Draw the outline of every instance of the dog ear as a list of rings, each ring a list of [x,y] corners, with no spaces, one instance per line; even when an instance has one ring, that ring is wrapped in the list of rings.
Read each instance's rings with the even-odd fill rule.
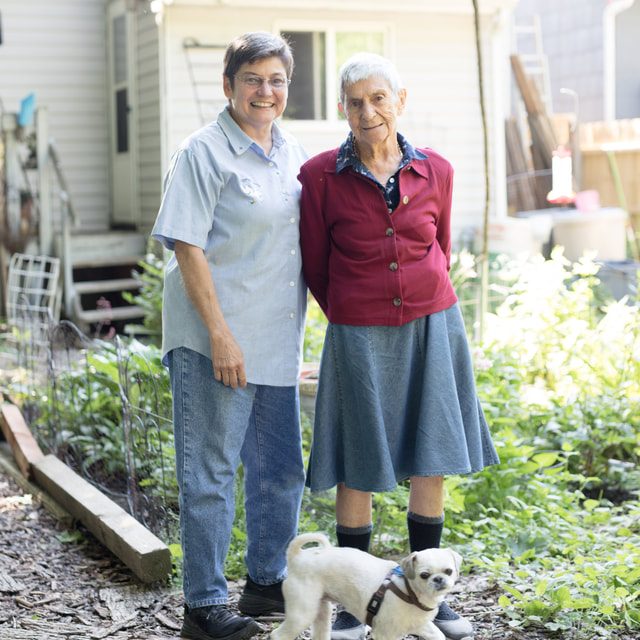
[[[458,574],[459,572],[462,561],[462,559],[461,555],[452,549],[447,549],[447,550],[452,556],[454,560],[456,571]]]
[[[413,552],[408,556],[401,561],[400,565],[404,574],[408,580],[413,580],[415,577],[415,562],[417,553]]]

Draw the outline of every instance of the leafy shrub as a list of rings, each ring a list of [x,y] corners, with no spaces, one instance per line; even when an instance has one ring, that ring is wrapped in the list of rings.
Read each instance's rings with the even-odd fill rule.
[[[124,291],[123,296],[128,303],[140,306],[144,311],[143,325],[148,331],[150,341],[156,345],[160,344],[162,332],[162,314],[163,282],[165,263],[165,259],[149,252],[143,260],[138,265],[143,271],[139,273],[134,273],[135,278],[139,280],[141,284],[139,292],[135,294]]]
[[[502,587],[500,602],[513,627],[537,626],[574,640],[615,637],[623,632],[640,629],[640,466],[640,309],[636,302],[603,300],[598,284],[598,266],[586,259],[572,266],[557,252],[548,262],[541,259],[518,263],[496,260],[492,287],[504,300],[487,319],[485,341],[474,348],[477,387],[502,462],[475,475],[446,479],[447,515],[444,542],[460,549],[468,570],[483,572]],[[137,406],[168,419],[170,408],[167,376],[154,349],[133,343],[126,348],[128,366],[123,368],[114,346],[109,344],[88,359],[88,368],[57,377],[56,386],[31,396],[41,408],[44,433],[48,424],[64,425],[65,432],[48,434],[57,445],[82,448],[86,466],[115,475],[131,463],[121,439],[122,405],[117,402],[123,380],[137,401],[124,406]],[[397,556],[406,552],[406,510],[409,489],[405,482],[393,492],[374,495],[374,553]],[[333,491],[320,496],[304,493],[300,529],[334,532]],[[153,491],[165,473],[173,473],[171,435],[169,428],[155,432],[145,441],[155,452],[143,479]],[[243,557],[246,540],[240,475],[237,488],[237,511],[227,569],[228,576],[239,577],[245,572]],[[326,322],[317,305],[310,303],[305,350],[306,361],[319,361]],[[457,261],[452,270],[460,300],[472,299],[475,276],[470,262],[460,271]],[[304,457],[309,453],[311,424],[303,415]],[[55,412],[49,398],[59,398]]]

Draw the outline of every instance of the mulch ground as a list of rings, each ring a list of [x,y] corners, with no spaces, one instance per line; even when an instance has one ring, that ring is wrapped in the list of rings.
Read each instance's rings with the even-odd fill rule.
[[[0,640],[89,640],[105,638],[109,640],[163,640],[179,638],[183,601],[179,588],[164,585],[150,586],[140,584],[127,568],[88,533],[61,529],[57,521],[30,496],[18,488],[8,476],[0,475]],[[529,630],[523,631],[510,628],[497,605],[498,591],[481,578],[464,576],[449,601],[459,611],[473,620],[477,630],[476,640],[548,640],[551,636]],[[241,584],[230,583],[231,607],[237,601]],[[268,639],[273,620],[261,620],[266,632],[256,637],[262,640]]]

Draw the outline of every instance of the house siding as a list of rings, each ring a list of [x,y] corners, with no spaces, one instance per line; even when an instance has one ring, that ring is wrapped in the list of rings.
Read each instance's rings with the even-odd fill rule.
[[[77,215],[80,228],[102,230],[108,228],[110,203],[109,176],[108,117],[106,107],[106,58],[105,53],[106,25],[104,0],[3,0],[2,5],[2,21],[3,41],[0,47],[0,94],[5,112],[18,112],[21,99],[34,91],[38,107],[47,107],[49,122],[49,134],[55,141]],[[54,228],[60,228],[58,213],[54,220]]]
[[[137,15],[137,91],[138,119],[137,123],[138,143],[138,181],[140,209],[140,229],[145,232],[150,230],[156,217],[161,195],[162,168],[161,163],[160,68],[159,32],[153,14],[149,11],[141,9]]]
[[[408,91],[407,107],[398,128],[415,146],[431,146],[449,159],[456,170],[453,227],[456,240],[465,227],[478,227],[481,223],[484,198],[484,176],[482,131],[480,115],[473,16],[469,14],[439,14],[419,15],[386,11],[372,12],[369,17],[375,26],[386,25],[390,34],[388,55],[396,62]],[[175,5],[166,8],[163,25],[166,36],[167,100],[168,119],[167,156],[163,158],[163,168],[167,167],[169,155],[186,135],[201,126],[182,42],[187,38],[194,38],[202,43],[227,43],[238,34],[249,31],[295,28],[296,24],[316,25],[320,30],[329,22],[334,25],[353,23],[364,26],[363,13],[345,11],[329,13],[302,9],[277,12],[236,7],[183,7]],[[313,154],[341,143],[347,131],[345,123],[286,121],[282,124],[294,133],[309,153]],[[207,53],[211,74],[218,82],[218,109],[225,103],[219,78],[222,72],[222,50]],[[490,50],[487,46],[485,60],[487,88],[492,86]],[[494,107],[491,89],[486,89],[486,99],[490,117]],[[206,91],[216,91],[213,81]]]
[[[640,118],[640,59],[638,55],[638,38],[640,34],[640,0],[636,0],[630,8],[616,16],[616,90],[615,117],[619,119]]]
[[[549,61],[549,74],[553,111],[560,113],[573,111],[572,97],[560,94],[560,89],[565,87],[577,92],[579,99],[579,119],[584,122],[604,119],[603,81],[604,73],[604,46],[603,13],[606,3],[600,0],[520,0],[514,15],[517,24],[530,24],[532,15],[538,14],[540,18],[543,51]]]

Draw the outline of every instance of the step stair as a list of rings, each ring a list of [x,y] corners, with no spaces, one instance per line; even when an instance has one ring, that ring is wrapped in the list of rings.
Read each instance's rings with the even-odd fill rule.
[[[84,332],[92,332],[96,325],[110,325],[115,324],[118,331],[123,330],[125,322],[141,322],[145,313],[142,307],[131,304],[125,300],[122,294],[126,292],[136,293],[141,288],[141,282],[131,275],[133,271],[140,271],[139,264],[144,258],[146,246],[146,235],[133,232],[107,230],[102,232],[73,232],[69,238],[65,259],[67,263],[65,278],[65,307],[67,316]]]
[[[76,293],[81,295],[91,293],[104,293],[116,291],[125,291],[140,288],[141,284],[140,281],[134,278],[121,278],[123,279],[100,280],[94,281],[76,282],[74,286]]]
[[[84,324],[95,324],[108,322],[130,320],[143,317],[145,310],[141,307],[133,305],[119,307],[112,307],[108,309],[96,309],[90,310],[78,309],[76,313],[77,319]]]

